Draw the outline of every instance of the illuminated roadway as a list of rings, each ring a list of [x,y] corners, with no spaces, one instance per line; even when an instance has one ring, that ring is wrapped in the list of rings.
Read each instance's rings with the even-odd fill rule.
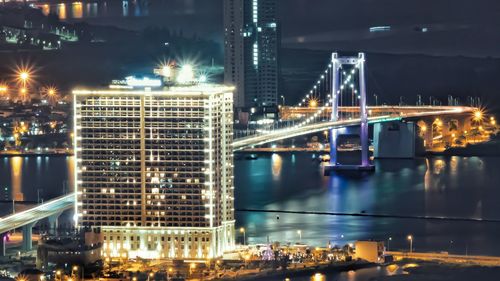
[[[280,129],[271,130],[264,133],[236,139],[233,142],[233,150],[239,150],[255,146],[295,137],[319,132],[333,128],[339,128],[359,125],[361,121],[360,118],[353,118],[334,122],[332,121],[313,122],[300,126],[292,126]],[[399,107],[387,107],[394,113],[387,115],[368,117],[369,123],[379,123],[414,118],[455,114],[471,113],[476,109],[471,107],[451,106],[442,106],[438,107],[401,107],[401,111]],[[408,110],[413,108],[413,111]]]
[[[63,211],[73,208],[75,203],[75,197],[74,193],[53,199],[37,206],[24,211],[9,215],[0,219],[0,233],[4,233],[17,228],[34,223],[42,219],[49,217],[53,215],[59,215]]]

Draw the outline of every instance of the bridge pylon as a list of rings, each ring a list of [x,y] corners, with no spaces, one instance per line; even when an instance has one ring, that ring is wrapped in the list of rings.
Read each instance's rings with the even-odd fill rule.
[[[342,90],[344,89],[345,81],[353,81],[349,86],[352,90],[353,99],[352,106],[359,102],[360,116],[360,127],[359,131],[360,151],[360,161],[354,164],[350,163],[342,163],[339,159],[338,146],[339,138],[341,135],[339,129],[330,129],[329,139],[330,143],[330,162],[325,171],[326,175],[333,171],[349,170],[358,171],[374,171],[374,166],[370,161],[369,154],[368,131],[368,115],[366,101],[365,62],[365,53],[359,53],[357,57],[339,57],[337,53],[332,53],[331,63],[332,67],[331,75],[332,103],[332,109],[331,120],[335,122],[340,121],[339,110],[339,102],[342,98]],[[341,86],[341,75],[346,73],[340,71],[344,65],[353,67],[352,72]],[[355,79],[353,77],[355,70],[353,69],[358,69],[358,89],[354,90],[354,83]],[[358,91],[357,102],[354,102],[354,93]]]

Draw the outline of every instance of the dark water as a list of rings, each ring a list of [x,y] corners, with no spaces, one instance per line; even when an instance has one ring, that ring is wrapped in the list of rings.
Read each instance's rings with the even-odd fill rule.
[[[203,34],[204,38],[216,38],[222,40],[222,1],[218,0],[212,0],[208,1],[202,0],[90,0],[84,1],[62,0],[41,0],[35,2],[34,6],[40,9],[43,14],[47,15],[51,13],[56,14],[61,21],[73,22],[84,21],[94,24],[111,25],[134,30],[141,30],[146,27],[151,26],[161,26],[170,28],[172,30],[183,30],[184,34],[189,35],[195,34],[199,35]]]
[[[236,208],[246,208],[342,212],[407,215],[424,215],[500,219],[500,158],[456,157],[423,158],[412,160],[378,160],[376,173],[360,178],[341,176],[323,177],[321,168],[310,153],[261,154],[258,160],[237,160],[235,170],[236,192]],[[360,239],[375,239],[386,240],[391,236],[390,249],[406,249],[408,244],[405,238],[409,234],[413,234],[415,251],[447,251],[458,253],[500,255],[500,244],[498,238],[500,223],[482,222],[430,221],[407,219],[371,218],[286,214],[280,214],[278,221],[276,214],[262,213],[237,213],[237,227],[245,227],[248,243],[264,242],[268,239],[273,241],[292,242],[299,241],[298,229],[302,234],[302,242],[320,246],[327,245],[328,241],[342,245]],[[72,189],[73,165],[70,157],[15,157],[0,159],[0,199],[37,200],[38,194],[45,200]]]

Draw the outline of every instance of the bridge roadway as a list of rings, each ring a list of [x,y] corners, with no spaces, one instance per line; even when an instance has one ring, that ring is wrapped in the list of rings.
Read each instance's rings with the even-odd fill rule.
[[[399,106],[386,105],[382,106],[366,106],[370,116],[375,116],[399,114],[405,114],[419,112],[433,112],[445,110],[452,108],[451,106]],[[323,116],[331,116],[332,109],[330,106],[326,107],[305,107],[283,106],[280,109],[280,118],[283,120],[290,120],[305,118],[314,114],[321,109]],[[348,113],[359,113],[359,106],[339,106],[339,113],[340,115]]]
[[[74,202],[75,196],[72,192],[72,194],[62,196],[51,200],[32,208],[0,218],[0,233],[4,233],[17,228],[33,223],[35,223],[40,220],[48,217],[60,214],[61,212],[69,209],[74,206],[75,200]]]
[[[339,128],[359,125],[361,121],[360,118],[354,118],[335,122],[331,121],[319,122],[307,124],[302,126],[294,126],[286,128],[269,131],[263,134],[258,134],[246,137],[235,139],[233,142],[233,150],[241,150],[246,148],[304,135],[320,132],[332,128]],[[452,114],[472,113],[476,109],[471,107],[453,106],[445,106],[441,107],[387,107],[394,113],[386,115],[368,117],[369,123],[378,123],[432,116],[438,116]]]
[[[17,228],[22,228],[23,239],[22,244],[23,250],[31,250],[32,246],[32,227],[39,221],[45,218],[49,218],[49,224],[53,225],[57,224],[57,217],[64,211],[74,207],[75,201],[75,194],[71,193],[51,200],[29,209],[0,218],[0,256],[5,256],[5,245],[6,233]]]

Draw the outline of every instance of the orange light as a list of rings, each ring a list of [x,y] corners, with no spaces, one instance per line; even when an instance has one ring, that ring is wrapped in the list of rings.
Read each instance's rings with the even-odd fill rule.
[[[318,101],[315,99],[311,99],[309,102],[309,106],[312,107],[317,107],[318,105]]]
[[[19,75],[20,79],[25,81],[30,78],[28,77],[30,76],[28,72],[23,71],[23,73],[22,71]]]
[[[474,112],[474,119],[475,121],[479,121],[482,120],[483,116],[483,114],[481,110],[477,110],[475,111]]]

